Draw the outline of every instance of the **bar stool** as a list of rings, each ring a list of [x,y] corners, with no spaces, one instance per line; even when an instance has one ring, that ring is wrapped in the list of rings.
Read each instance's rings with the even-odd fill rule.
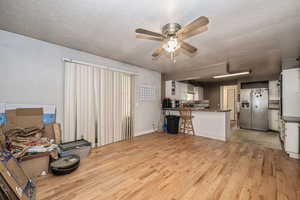
[[[179,109],[181,119],[180,128],[180,133],[189,134],[191,131],[194,137],[195,134],[192,121],[192,112],[190,108],[186,108],[184,107]]]

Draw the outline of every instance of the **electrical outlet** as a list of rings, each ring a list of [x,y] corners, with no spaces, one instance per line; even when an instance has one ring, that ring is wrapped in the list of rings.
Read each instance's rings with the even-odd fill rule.
[[[155,131],[155,122],[153,120],[152,125],[153,131]]]

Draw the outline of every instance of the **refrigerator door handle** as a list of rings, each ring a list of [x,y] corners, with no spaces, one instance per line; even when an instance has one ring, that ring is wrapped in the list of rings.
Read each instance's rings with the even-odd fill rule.
[[[250,125],[252,129],[253,114],[253,89],[251,89],[250,96],[250,114],[251,112]]]

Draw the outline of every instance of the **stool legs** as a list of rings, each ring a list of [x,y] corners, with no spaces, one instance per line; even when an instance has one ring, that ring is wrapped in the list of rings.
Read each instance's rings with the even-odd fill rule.
[[[184,134],[189,134],[191,131],[193,136],[195,135],[193,124],[191,119],[182,119],[181,121],[180,128],[180,132]]]

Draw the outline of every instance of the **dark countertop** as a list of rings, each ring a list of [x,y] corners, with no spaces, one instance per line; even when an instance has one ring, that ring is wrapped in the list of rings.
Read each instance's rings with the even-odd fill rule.
[[[269,107],[268,110],[279,110],[279,108],[277,108]]]
[[[212,109],[205,109],[191,108],[191,111],[196,112],[229,112],[232,110],[222,110],[218,109],[220,110]],[[177,108],[163,108],[163,110],[175,111],[179,111],[181,109]]]
[[[289,117],[283,116],[283,120],[287,122],[300,122],[300,117]]]

